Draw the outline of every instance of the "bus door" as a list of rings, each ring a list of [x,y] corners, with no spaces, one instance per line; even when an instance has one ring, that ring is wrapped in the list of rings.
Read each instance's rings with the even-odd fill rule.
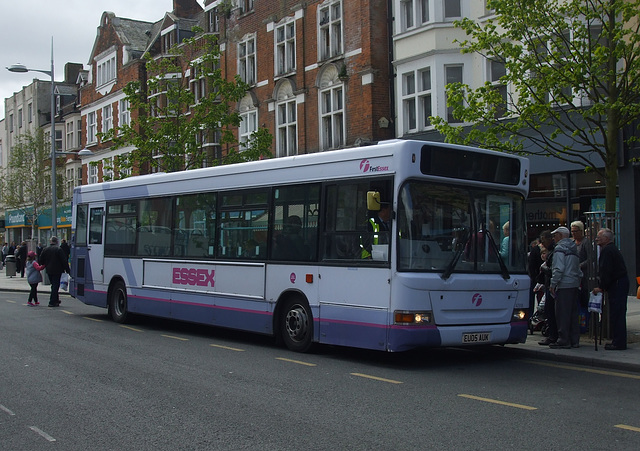
[[[102,203],[92,204],[89,209],[88,222],[88,231],[87,256],[85,262],[85,283],[90,286],[103,283],[104,239],[105,202]]]

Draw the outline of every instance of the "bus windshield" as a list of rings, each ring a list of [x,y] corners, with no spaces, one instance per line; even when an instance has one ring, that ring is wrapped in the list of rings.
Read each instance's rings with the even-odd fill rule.
[[[524,212],[524,199],[520,194],[467,187],[418,181],[410,181],[401,188],[398,207],[398,271],[431,271],[443,273],[446,279],[451,272],[476,273],[500,273],[507,279],[510,273],[523,273],[526,269],[526,252]]]

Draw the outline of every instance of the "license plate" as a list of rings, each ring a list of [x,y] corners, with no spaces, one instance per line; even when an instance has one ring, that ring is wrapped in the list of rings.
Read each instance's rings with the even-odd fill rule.
[[[483,343],[490,342],[491,336],[491,332],[478,332],[474,333],[464,333],[462,336],[462,343],[468,344],[475,343]]]

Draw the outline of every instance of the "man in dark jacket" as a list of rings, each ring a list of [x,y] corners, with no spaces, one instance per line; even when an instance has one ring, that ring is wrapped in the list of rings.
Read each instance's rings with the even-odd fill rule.
[[[40,264],[45,266],[51,285],[51,294],[48,306],[51,307],[56,307],[60,305],[59,295],[60,281],[62,273],[69,273],[70,270],[66,254],[64,252],[59,246],[58,238],[56,236],[52,236],[50,240],[50,245],[43,250],[40,259]]]
[[[600,249],[600,255],[598,260],[599,268],[599,280],[598,287],[594,288],[593,293],[606,292],[608,296],[611,329],[612,333],[612,343],[604,345],[606,350],[627,350],[627,331],[626,324],[627,298],[629,290],[629,280],[625,264],[622,255],[613,242],[613,232],[606,227],[597,231],[596,242]]]

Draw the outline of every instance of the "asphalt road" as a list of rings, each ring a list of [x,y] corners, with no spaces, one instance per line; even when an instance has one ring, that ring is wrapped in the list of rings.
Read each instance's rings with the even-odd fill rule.
[[[640,375],[529,359],[503,347],[423,350],[397,355],[334,347],[318,347],[310,354],[297,354],[276,346],[268,337],[149,318],[138,319],[134,324],[118,325],[109,320],[105,310],[90,307],[66,296],[60,309],[26,306],[26,293],[0,292],[0,450],[176,450],[301,450],[520,449],[640,449]]]

